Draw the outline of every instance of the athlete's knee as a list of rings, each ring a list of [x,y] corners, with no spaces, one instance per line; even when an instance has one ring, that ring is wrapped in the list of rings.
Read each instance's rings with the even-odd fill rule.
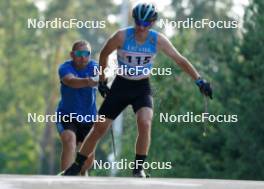
[[[151,129],[151,125],[152,121],[151,119],[146,119],[142,118],[137,120],[138,126],[140,130],[146,130],[147,131]]]
[[[142,125],[147,127],[151,126],[151,122],[153,121],[149,118],[148,119],[144,118],[141,118],[137,120],[139,125]]]
[[[93,136],[94,134],[97,138],[101,138],[107,131],[110,125],[110,123],[105,122],[99,123],[98,121],[98,123],[94,125],[93,129],[92,133],[93,131]]]
[[[63,146],[68,147],[75,149],[76,147],[76,137],[74,133],[70,131],[65,131],[61,134],[61,138]]]
[[[139,127],[139,128],[146,129],[150,129],[152,121],[153,116],[153,112],[152,109],[144,107],[144,108],[139,109],[136,114],[137,114],[137,123]]]

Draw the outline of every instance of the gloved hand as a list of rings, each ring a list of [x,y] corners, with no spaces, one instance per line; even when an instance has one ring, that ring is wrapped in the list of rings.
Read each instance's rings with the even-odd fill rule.
[[[107,85],[107,80],[103,81],[99,81],[98,89],[102,97],[105,98],[106,96],[110,91],[109,87]]]
[[[202,94],[206,95],[204,96],[208,96],[212,99],[213,98],[212,95],[213,91],[212,93],[212,87],[211,89],[210,83],[205,80],[201,78],[198,78],[195,82],[199,88]]]

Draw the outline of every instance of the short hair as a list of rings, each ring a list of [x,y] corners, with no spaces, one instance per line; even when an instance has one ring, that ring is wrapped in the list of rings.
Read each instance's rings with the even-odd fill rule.
[[[72,51],[76,50],[78,47],[83,46],[87,46],[90,51],[91,51],[91,46],[89,42],[85,40],[78,40],[74,42],[72,46]]]

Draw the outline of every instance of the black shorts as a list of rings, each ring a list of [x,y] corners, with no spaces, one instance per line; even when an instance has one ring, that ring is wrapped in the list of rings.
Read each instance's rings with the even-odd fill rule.
[[[105,115],[105,117],[114,120],[123,110],[128,105],[132,105],[132,107],[135,113],[140,109],[140,108],[145,107],[153,108],[153,101],[151,88],[149,79],[135,80],[130,80],[123,78],[120,76],[116,76],[109,93],[106,97],[104,101],[99,110],[99,114],[101,115]]]
[[[61,133],[66,130],[70,130],[74,132],[76,136],[76,143],[83,142],[83,141],[86,136],[90,131],[92,127],[93,123],[86,123],[78,122],[75,120],[71,121],[73,122],[60,122],[56,123],[57,129],[59,133],[59,134],[63,134]]]

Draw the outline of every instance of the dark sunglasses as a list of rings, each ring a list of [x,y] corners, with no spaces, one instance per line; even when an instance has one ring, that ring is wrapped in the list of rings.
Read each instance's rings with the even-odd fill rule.
[[[136,25],[146,27],[150,26],[152,22],[151,21],[147,21],[135,20]]]
[[[91,53],[89,52],[91,51],[83,50],[77,50],[73,52],[76,57],[89,57]]]

